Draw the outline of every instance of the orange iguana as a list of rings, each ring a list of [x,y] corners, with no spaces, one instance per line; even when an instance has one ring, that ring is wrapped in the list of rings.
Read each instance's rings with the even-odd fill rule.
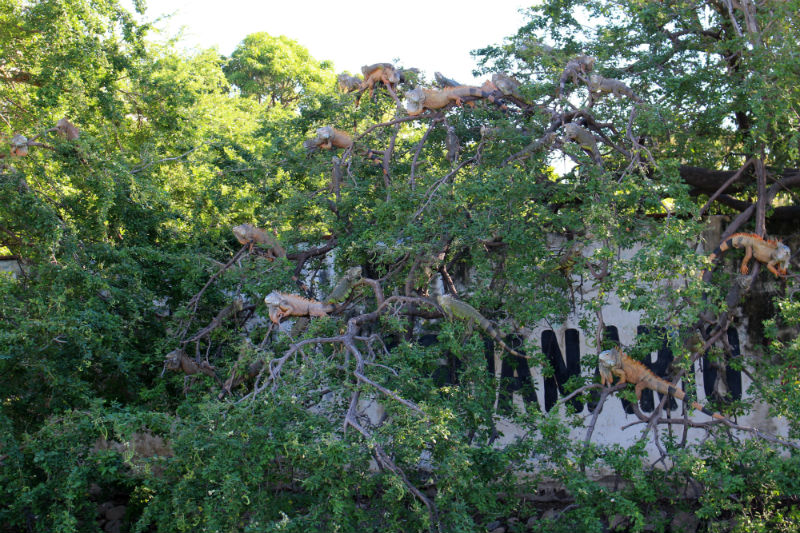
[[[20,134],[15,134],[12,138],[10,142],[11,146],[10,155],[13,157],[24,157],[28,155],[28,139],[24,136]]]
[[[744,248],[746,252],[740,267],[741,273],[746,275],[749,271],[748,263],[752,257],[766,265],[767,269],[777,277],[786,276],[791,254],[790,248],[779,241],[770,239],[766,240],[756,234],[746,233],[735,233],[719,245],[708,257],[709,261],[713,261],[725,251],[731,248]],[[705,275],[705,270],[701,274],[701,278]]]
[[[528,358],[528,357],[514,350],[505,343],[500,334],[494,327],[490,321],[481,315],[479,311],[467,303],[447,295],[437,295],[436,300],[438,304],[449,318],[454,317],[469,321],[475,322],[504,349],[516,357]]]
[[[381,82],[387,87],[393,90],[396,84],[400,82],[400,75],[391,63],[378,63],[376,64],[362,66],[362,71],[364,78],[359,88],[362,92],[368,88],[371,98],[374,92],[374,85]]]
[[[619,348],[615,348],[601,352],[598,357],[598,367],[601,378],[601,384],[611,386],[614,374],[620,378],[619,384],[629,383],[634,384],[637,400],[641,400],[641,396],[644,389],[649,389],[662,394],[668,394],[684,402],[686,395],[684,391],[673,387],[671,383],[657,376],[640,362],[632,359]],[[712,411],[696,402],[692,401],[691,406],[716,419],[725,419],[722,415]]]
[[[270,261],[277,257],[286,257],[286,251],[278,242],[265,231],[248,223],[244,223],[231,229],[239,244],[250,244],[250,252],[252,252],[255,244],[260,244],[268,246],[267,257]]]
[[[456,107],[462,105],[464,98],[487,98],[491,95],[490,91],[484,90],[484,88],[471,86],[459,86],[457,87],[447,87],[441,90],[417,88],[407,92],[406,95],[407,102],[406,109],[410,116],[415,116],[420,114],[425,109],[435,110],[444,108],[451,103],[455,103]]]
[[[348,148],[352,146],[353,140],[350,135],[342,131],[329,126],[324,126],[316,130],[316,137],[308,140],[304,142],[305,148],[312,151],[318,148],[329,150],[336,148]]]
[[[335,309],[335,305],[308,299],[298,295],[282,293],[277,291],[273,291],[266,296],[264,301],[268,305],[270,318],[274,323],[278,324],[283,317],[290,316],[299,316],[320,317],[327,316],[327,314]]]

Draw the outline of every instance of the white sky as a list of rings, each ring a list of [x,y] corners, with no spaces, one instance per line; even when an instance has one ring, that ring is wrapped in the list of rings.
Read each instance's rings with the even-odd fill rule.
[[[527,20],[518,10],[533,4],[535,0],[466,0],[445,2],[438,0],[402,0],[391,2],[380,0],[269,0],[265,1],[227,0],[148,0],[146,18],[151,20],[165,14],[175,13],[170,21],[163,21],[156,25],[171,36],[183,28],[183,43],[188,47],[210,48],[215,45],[222,54],[229,55],[247,34],[264,31],[274,36],[285,35],[307,48],[316,60],[332,60],[337,73],[347,70],[360,75],[361,65],[398,60],[404,67],[419,67],[432,80],[435,70],[464,84],[478,81],[470,74],[476,63],[469,54],[471,50],[494,44],[501,44],[505,38],[513,35]]]

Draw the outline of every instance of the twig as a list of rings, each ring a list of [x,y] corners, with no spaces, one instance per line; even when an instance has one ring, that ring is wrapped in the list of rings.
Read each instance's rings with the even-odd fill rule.
[[[476,161],[476,157],[474,156],[461,162],[459,165],[446,175],[433,184],[428,190],[426,194],[426,200],[420,208],[412,215],[411,220],[416,220],[425,210],[432,200],[435,194],[442,185],[446,183],[449,179],[457,174],[465,165],[473,163]]]
[[[412,191],[415,190],[415,174],[417,165],[417,161],[423,147],[429,135],[437,124],[442,121],[443,114],[438,113],[438,116],[434,118],[418,144],[413,157],[411,167],[409,179],[409,184]]]
[[[173,161],[181,159],[189,155],[195,151],[199,148],[199,145],[178,156],[165,158],[158,160],[149,162],[131,170],[131,173],[134,174],[141,172],[153,165],[169,161]]]
[[[753,163],[753,159],[749,158],[739,170],[730,178],[713,194],[699,211],[697,216],[698,220],[710,206],[712,202],[732,184],[738,180],[746,169]]]

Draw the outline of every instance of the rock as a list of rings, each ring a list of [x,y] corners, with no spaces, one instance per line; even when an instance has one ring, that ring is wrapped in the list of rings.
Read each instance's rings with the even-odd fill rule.
[[[660,511],[650,516],[647,519],[647,523],[643,526],[643,531],[650,531],[654,532],[663,530],[663,526],[666,521],[666,514],[664,511]]]
[[[126,506],[122,505],[111,508],[106,512],[106,517],[109,521],[120,520],[125,514],[126,510]]]
[[[542,520],[553,520],[557,518],[559,514],[559,512],[554,509],[548,509],[542,514],[541,519]]]
[[[673,533],[694,533],[698,530],[699,520],[694,514],[683,511],[680,511],[674,515],[670,523],[670,531]]]
[[[106,533],[121,533],[121,520],[111,520],[106,523],[103,529]]]
[[[491,532],[492,532],[496,529],[502,525],[502,523],[498,520],[494,520],[496,521],[490,522],[487,526],[487,530]]]
[[[501,526],[489,531],[491,532],[489,533],[506,533],[506,528],[503,526]]]
[[[625,529],[629,525],[629,521],[628,517],[619,514],[615,514],[609,521],[609,531],[621,531]]]
[[[534,527],[538,522],[539,521],[538,517],[534,515],[529,518],[526,522],[526,527],[530,529],[534,528]]]

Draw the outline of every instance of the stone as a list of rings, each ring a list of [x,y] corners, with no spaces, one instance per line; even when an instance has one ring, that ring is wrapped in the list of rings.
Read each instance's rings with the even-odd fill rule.
[[[619,514],[615,514],[609,521],[609,531],[621,531],[625,529],[629,524],[629,520],[626,516]]]
[[[670,531],[673,533],[694,533],[697,531],[699,524],[699,519],[694,514],[683,511],[678,511],[673,517],[670,523]]]
[[[109,521],[120,520],[125,514],[126,510],[126,506],[120,505],[109,509],[106,513],[106,517]]]

